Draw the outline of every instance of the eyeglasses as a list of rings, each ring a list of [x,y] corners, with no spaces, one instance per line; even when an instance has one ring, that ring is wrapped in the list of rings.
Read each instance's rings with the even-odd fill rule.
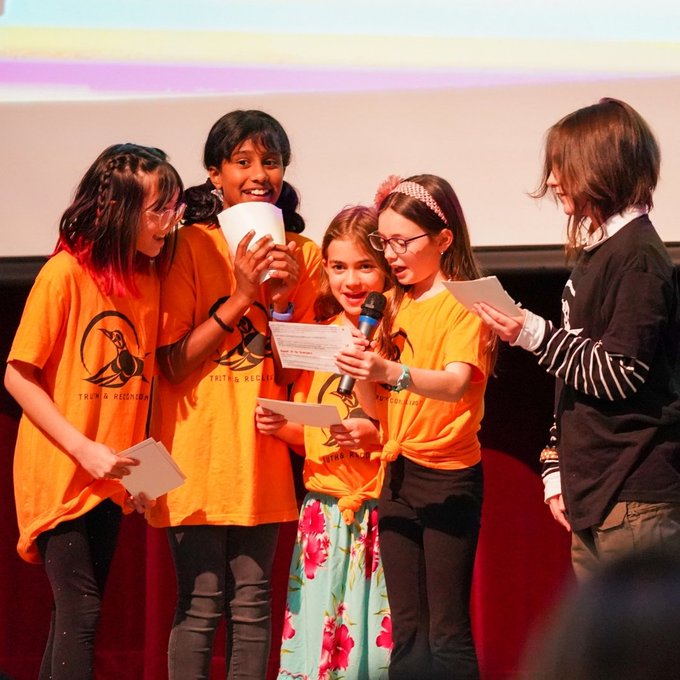
[[[369,234],[368,238],[371,245],[375,250],[382,251],[386,250],[388,244],[396,255],[406,253],[408,244],[413,241],[430,235],[426,233],[406,239],[397,237],[385,238],[377,231]]]
[[[180,222],[186,209],[186,204],[182,203],[175,209],[169,209],[162,211],[155,211],[148,209],[144,211],[150,218],[154,220],[157,225],[161,228],[169,226],[174,226]]]

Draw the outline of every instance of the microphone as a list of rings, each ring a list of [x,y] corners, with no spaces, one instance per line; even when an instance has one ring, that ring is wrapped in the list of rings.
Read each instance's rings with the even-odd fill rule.
[[[361,312],[359,318],[358,330],[368,339],[371,340],[382,318],[386,304],[386,297],[381,293],[373,291],[368,293],[361,307]],[[341,379],[337,392],[342,395],[348,395],[352,393],[355,383],[355,379],[345,374]]]

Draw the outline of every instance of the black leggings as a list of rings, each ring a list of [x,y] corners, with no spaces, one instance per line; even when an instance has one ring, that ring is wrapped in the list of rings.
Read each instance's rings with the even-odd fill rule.
[[[389,670],[390,680],[441,680],[477,680],[478,666],[472,635],[469,608],[472,574],[479,531],[483,490],[481,465],[461,470],[437,470],[420,466],[400,456],[389,466],[379,503],[380,546],[392,618],[393,648]]]
[[[119,532],[121,508],[109,500],[105,500],[80,518],[63,522],[38,536],[37,544],[52,589],[54,602],[49,635],[40,670],[39,680],[91,680],[94,676],[93,670],[95,634],[100,615],[102,597]]]

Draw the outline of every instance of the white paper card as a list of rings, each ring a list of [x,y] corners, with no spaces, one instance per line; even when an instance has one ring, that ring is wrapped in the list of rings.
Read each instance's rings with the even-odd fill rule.
[[[304,425],[322,427],[329,427],[332,425],[341,423],[341,419],[335,405],[329,404],[309,404],[305,403],[258,398],[257,401],[261,406],[285,417],[288,421]]]
[[[239,243],[248,232],[252,230],[256,232],[250,242],[250,249],[261,238],[267,235],[271,235],[275,244],[285,244],[285,230],[282,211],[273,204],[265,202],[243,202],[230,207],[218,214],[218,218],[233,257]],[[262,282],[269,278],[269,270],[260,277]]]
[[[138,495],[141,491],[150,499],[154,499],[183,484],[186,477],[162,443],[151,438],[149,438],[121,452],[122,455],[139,460],[140,464],[129,468],[130,474],[120,480],[131,495]]]
[[[520,308],[504,289],[496,276],[488,276],[479,279],[464,281],[445,281],[444,285],[456,298],[462,304],[468,309],[478,302],[484,302],[509,316],[517,316],[520,312]]]
[[[243,202],[230,207],[218,214],[218,218],[232,253],[235,253],[238,244],[249,231],[254,230],[255,234],[252,240],[251,245],[259,239],[267,235],[272,235],[275,244],[285,244],[285,234],[284,223],[281,210],[270,202],[257,202]]]
[[[340,372],[333,357],[344,347],[351,346],[353,342],[350,328],[346,326],[284,322],[277,322],[271,321],[269,325],[278,351],[283,368],[291,368],[336,373]]]

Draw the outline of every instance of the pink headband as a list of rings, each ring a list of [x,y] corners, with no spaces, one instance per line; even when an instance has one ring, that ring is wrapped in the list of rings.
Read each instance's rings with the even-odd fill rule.
[[[441,219],[444,224],[448,227],[448,222],[443,212],[433,197],[426,189],[416,182],[403,180],[395,175],[391,175],[379,188],[376,194],[376,205],[379,205],[386,196],[392,193],[400,193],[415,198],[424,204]]]

